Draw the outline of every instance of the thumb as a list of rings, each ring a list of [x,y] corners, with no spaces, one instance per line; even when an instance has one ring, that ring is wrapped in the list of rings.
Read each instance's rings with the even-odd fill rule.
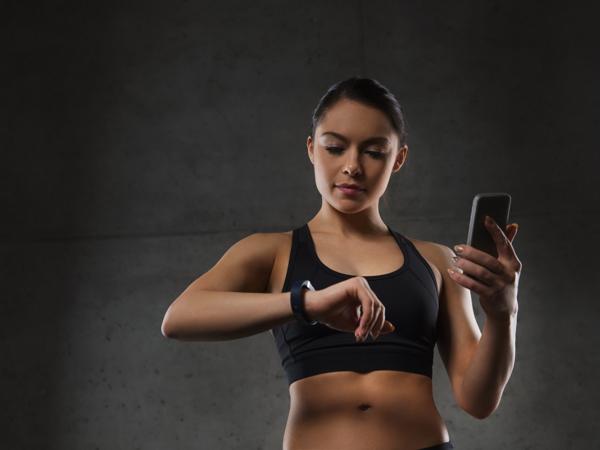
[[[511,236],[509,240],[512,242],[517,233],[519,227],[517,223],[514,223],[510,225],[511,229]]]
[[[384,334],[389,333],[395,331],[396,327],[390,322],[386,320],[382,329],[381,330],[381,334]]]

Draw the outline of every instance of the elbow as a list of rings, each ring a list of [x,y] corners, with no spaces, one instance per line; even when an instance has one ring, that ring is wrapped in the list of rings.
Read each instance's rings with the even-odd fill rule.
[[[495,410],[497,409],[496,406],[492,407],[483,407],[486,405],[468,405],[460,404],[461,409],[474,418],[481,420],[485,419],[492,415]]]
[[[482,420],[483,420],[489,417],[495,410],[470,410],[464,409],[469,415],[477,419]]]
[[[164,337],[169,338],[173,337],[172,336],[171,332],[167,327],[167,325],[166,320],[163,320],[161,327],[161,333]]]
[[[170,312],[171,308],[169,306],[169,308],[165,314],[161,326],[161,332],[164,337],[169,338],[173,338],[174,336],[172,321],[172,317],[170,320],[170,317],[171,313]]]
[[[161,333],[164,337],[169,338],[171,338],[170,331],[167,330],[164,320],[161,326]]]

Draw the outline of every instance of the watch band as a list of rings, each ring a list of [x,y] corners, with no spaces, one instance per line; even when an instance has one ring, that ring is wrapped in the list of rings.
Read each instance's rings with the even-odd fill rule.
[[[295,318],[302,323],[308,325],[315,325],[319,322],[315,320],[310,321],[306,314],[304,301],[304,297],[302,294],[303,289],[314,291],[315,289],[309,280],[295,280],[292,284],[290,292],[291,292],[291,307]]]

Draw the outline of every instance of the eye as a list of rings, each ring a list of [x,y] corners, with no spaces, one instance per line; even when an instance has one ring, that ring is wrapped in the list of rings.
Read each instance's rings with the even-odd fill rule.
[[[369,155],[375,159],[382,159],[386,156],[384,152],[376,151],[366,151],[365,153],[369,154]],[[326,146],[327,151],[331,153],[332,154],[338,155],[342,153],[344,149],[340,147],[330,146]]]
[[[385,156],[383,152],[375,151],[370,151],[366,152],[368,153],[373,157],[377,159],[381,159]]]

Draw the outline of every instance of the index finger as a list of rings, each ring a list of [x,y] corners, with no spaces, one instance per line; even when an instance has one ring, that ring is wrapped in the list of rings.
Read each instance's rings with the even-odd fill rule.
[[[362,310],[362,315],[360,319],[359,325],[355,331],[355,337],[365,337],[373,318],[374,299],[369,292],[371,287],[368,287],[368,283],[363,277],[357,277],[356,292],[358,298],[361,304]]]

